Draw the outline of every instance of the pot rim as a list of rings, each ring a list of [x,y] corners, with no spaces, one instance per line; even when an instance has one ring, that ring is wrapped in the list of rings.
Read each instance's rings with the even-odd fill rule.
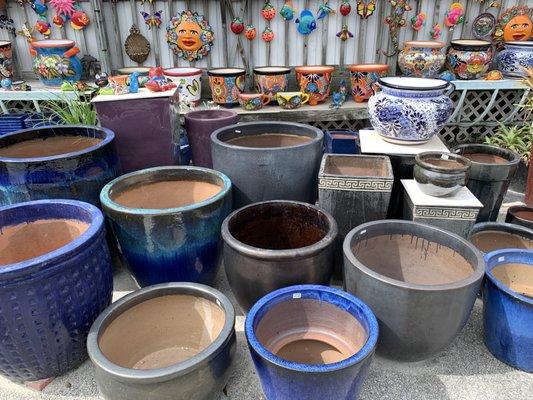
[[[436,172],[442,172],[452,174],[462,174],[469,170],[471,166],[471,161],[465,157],[458,154],[436,151],[425,151],[427,152],[418,153],[415,157],[415,164],[416,164],[425,169]],[[438,158],[443,159],[442,156],[447,156],[448,158],[444,159],[458,162],[462,164],[462,168],[455,168],[451,169],[437,166],[433,164],[429,163],[425,160],[426,157],[430,158],[432,156],[441,156]]]
[[[470,50],[475,49],[479,49],[488,50],[492,45],[492,43],[488,41],[479,39],[457,39],[452,41],[451,39],[450,44],[453,48]]]
[[[392,286],[410,290],[423,291],[445,291],[462,288],[470,285],[482,279],[484,272],[484,262],[482,254],[474,245],[462,237],[454,233],[438,227],[410,221],[389,219],[374,221],[362,224],[351,230],[346,236],[343,243],[343,251],[344,257],[348,259],[353,266],[372,278]],[[351,243],[356,234],[363,235],[371,228],[377,225],[386,225],[390,227],[399,228],[393,231],[383,233],[383,235],[392,234],[398,234],[402,232],[401,226],[415,226],[438,233],[440,235],[451,237],[459,242],[466,248],[470,249],[473,253],[477,261],[476,265],[472,265],[473,269],[472,273],[467,277],[458,281],[445,284],[424,285],[411,283],[397,280],[378,273],[368,267],[358,260],[351,250]]]
[[[404,42],[404,46],[411,47],[417,47],[436,48],[443,48],[445,45],[445,43],[440,41],[432,40],[409,40],[411,41],[406,41]]]
[[[168,68],[163,71],[164,75],[175,77],[189,77],[193,76],[202,75],[202,70],[198,68],[194,67],[174,67],[172,68]]]
[[[518,235],[529,240],[533,240],[533,231],[524,226],[519,225],[510,223],[502,222],[494,222],[482,222],[474,224],[470,231],[468,235],[468,240],[470,240],[472,236],[478,233],[485,231],[494,231],[513,234]]]
[[[155,383],[170,380],[188,373],[194,370],[199,366],[207,363],[218,355],[231,338],[234,331],[235,319],[235,310],[229,299],[218,290],[203,284],[188,282],[171,282],[146,287],[130,293],[113,303],[100,314],[91,327],[87,339],[87,348],[90,359],[95,365],[114,377],[122,381],[131,381],[135,383]],[[166,367],[146,370],[139,370],[120,366],[112,362],[101,352],[98,341],[101,332],[120,315],[131,308],[145,301],[165,295],[172,295],[175,294],[186,294],[200,296],[213,302],[223,309],[225,316],[224,326],[215,340],[198,354],[183,361]]]
[[[392,77],[380,77],[377,82],[385,87],[399,90],[420,91],[440,91],[444,90],[449,87],[450,83],[441,79],[426,78],[408,77],[399,77],[396,76]],[[404,82],[411,81],[428,84],[432,84],[435,86],[422,86],[418,87],[411,85],[403,85],[400,83],[403,79]],[[440,80],[443,84],[436,85]],[[392,83],[396,81],[398,83]]]
[[[286,75],[290,73],[291,72],[291,68],[286,66],[258,66],[253,68],[253,73],[259,75]],[[267,69],[272,69],[270,70],[265,70]],[[266,69],[264,70],[261,69]]]
[[[239,115],[236,112],[228,109],[208,109],[204,110],[196,110],[187,112],[184,116],[184,119],[187,120],[188,119],[196,121],[212,121],[229,120],[233,119]],[[224,116],[219,117],[210,119],[200,118],[196,118],[201,114],[207,113],[217,113]]]
[[[245,333],[249,346],[255,350],[260,356],[269,362],[282,368],[305,373],[327,373],[345,369],[363,361],[368,357],[372,355],[376,346],[379,332],[379,328],[377,320],[374,314],[368,305],[358,298],[344,291],[329,286],[305,284],[291,286],[279,289],[265,295],[254,304],[248,313],[245,322]],[[369,326],[368,333],[368,337],[364,345],[357,353],[346,359],[335,363],[325,364],[307,364],[289,361],[277,356],[264,347],[255,335],[254,320],[263,307],[276,300],[280,299],[279,303],[295,298],[302,298],[297,296],[307,291],[332,294],[348,301],[362,312]],[[328,303],[338,307],[335,303]]]
[[[280,260],[304,258],[317,253],[327,248],[335,239],[338,233],[338,229],[337,224],[333,217],[326,211],[314,205],[303,202],[288,200],[269,200],[250,204],[234,211],[225,218],[221,227],[221,235],[224,243],[240,253],[253,258],[257,258],[265,260]],[[263,206],[269,204],[287,204],[306,207],[317,211],[326,217],[329,225],[329,228],[324,237],[318,241],[310,245],[298,248],[279,250],[266,249],[252,246],[242,242],[232,235],[229,228],[229,221],[242,211],[255,207]]]
[[[352,72],[384,72],[388,70],[390,65],[386,64],[374,63],[361,63],[359,64],[354,64],[348,65],[348,69]]]
[[[0,47],[7,46],[7,45],[11,45],[11,41],[7,40],[0,40]]]
[[[105,137],[101,141],[96,144],[77,151],[48,156],[36,157],[25,157],[17,158],[0,156],[0,162],[11,163],[19,163],[44,162],[80,156],[97,150],[107,145],[115,139],[115,135],[113,131],[107,128],[87,125],[48,125],[40,127],[19,130],[11,133],[6,134],[0,137],[0,142],[4,139],[16,136],[28,132],[50,129],[54,130],[58,129],[73,130],[91,129],[90,130],[103,132]],[[27,140],[38,139],[40,137],[35,137]]]
[[[515,205],[508,208],[508,213],[512,215],[512,217],[520,221],[533,224],[533,220],[525,219],[516,215],[515,212],[525,211],[529,211],[533,212],[533,207],[532,207],[525,205]]]
[[[532,47],[533,45],[533,40],[530,40],[526,41],[506,41],[504,42],[505,46],[527,47]]]
[[[232,188],[232,184],[229,178],[224,174],[218,171],[202,167],[190,166],[163,166],[161,167],[155,167],[134,171],[116,178],[104,186],[100,193],[100,200],[103,206],[111,210],[122,214],[160,216],[195,210],[216,202],[225,197]],[[160,209],[156,209],[132,208],[124,206],[112,200],[109,194],[112,189],[116,184],[136,176],[145,175],[151,175],[159,173],[165,171],[192,171],[203,172],[206,174],[214,176],[222,180],[223,184],[222,188],[217,194],[202,201],[179,207]]]
[[[41,39],[43,40],[39,40],[31,42],[30,46],[36,48],[54,48],[67,47],[71,47],[75,45],[75,41],[74,40],[66,39]]]
[[[246,71],[245,69],[235,67],[222,67],[220,68],[214,68],[207,71],[208,76],[222,77],[226,77],[239,76],[245,75]]]
[[[296,66],[295,69],[296,74],[297,73],[308,74],[315,74],[330,73],[334,72],[335,68],[334,66],[322,65],[314,65],[310,66]]]
[[[149,73],[150,67],[136,66],[126,66],[124,67],[117,68],[117,73],[118,71],[120,75],[126,74],[130,74],[134,72],[137,72],[142,74]]]
[[[460,155],[465,154],[460,150],[469,148],[473,150],[471,153],[485,154],[494,155],[499,155],[498,152],[502,151],[506,153],[511,159],[506,158],[507,164],[498,164],[481,162],[473,160],[470,160],[472,165],[477,165],[492,166],[499,165],[508,166],[520,163],[520,156],[516,153],[508,149],[502,148],[496,146],[485,144],[462,144],[454,147],[450,150],[450,154],[458,154]],[[481,151],[484,149],[489,150],[493,150],[493,152]]]

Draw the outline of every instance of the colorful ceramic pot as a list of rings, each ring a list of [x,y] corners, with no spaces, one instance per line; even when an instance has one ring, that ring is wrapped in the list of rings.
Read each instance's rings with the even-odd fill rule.
[[[326,100],[329,96],[330,92],[331,77],[335,67],[329,66],[300,66],[295,68],[297,82],[299,83],[301,91],[310,95],[309,104],[313,106]]]
[[[0,41],[0,80],[6,78],[12,78],[13,74],[13,70],[12,45],[10,41]]]
[[[191,104],[196,105],[200,104],[201,92],[201,86],[202,70],[198,68],[188,67],[177,67],[164,70],[164,76],[178,85],[180,103],[181,102],[193,103]]]
[[[134,292],[115,302],[100,315],[91,328],[87,341],[87,348],[94,367],[96,381],[104,398],[110,400],[206,400],[216,398],[221,395],[230,375],[236,352],[235,311],[228,298],[213,288],[198,284],[180,282],[155,285]]]
[[[509,206],[506,217],[505,222],[520,225],[528,228],[533,230],[533,207],[515,205],[517,206]]]
[[[497,58],[498,64],[498,68],[506,77],[513,78],[527,77],[528,75],[525,69],[533,67],[533,41],[518,41],[514,42],[505,42],[505,48],[499,54]]]
[[[118,95],[126,94],[129,93],[129,89],[128,82],[129,75],[119,75],[115,76],[110,76],[109,79],[109,84],[113,90],[113,94]]]
[[[104,187],[101,193],[102,206],[121,251],[135,279],[142,287],[158,283],[184,281],[212,284],[218,267],[220,244],[220,228],[224,219],[231,211],[231,183],[225,175],[215,171],[198,167],[178,166],[146,169],[121,176]]]
[[[463,39],[459,40],[452,40],[447,52],[447,68],[452,72],[460,79],[466,79],[471,80],[480,78],[488,71],[493,55],[491,42],[480,40],[470,40]]]
[[[302,104],[306,104],[310,99],[310,95],[306,93],[298,92],[280,92],[275,95],[276,101],[281,108],[288,110],[299,108]]]
[[[483,317],[484,339],[485,344],[491,353],[501,361],[516,368],[529,372],[533,372],[533,250],[504,249],[485,254],[486,268],[486,277],[483,287]]]
[[[272,102],[275,98],[275,95],[279,92],[285,92],[288,87],[288,77],[291,71],[291,69],[287,67],[266,66],[264,67],[257,67],[253,69],[254,75],[254,85],[257,92],[268,95]]]
[[[80,52],[79,48],[75,47],[75,42],[67,39],[47,39],[43,40],[32,41],[29,45],[30,53],[33,58],[33,70],[39,78],[42,83],[48,86],[59,86],[65,81],[75,82],[81,80],[82,70],[82,66],[80,60],[75,56]]]
[[[86,339],[90,327],[97,317],[111,303],[112,287],[112,265],[105,237],[103,214],[96,207],[83,202],[67,200],[39,200],[0,208],[0,330],[2,337],[0,344],[0,373],[15,380],[30,381],[59,376],[80,365],[87,358]]]
[[[449,95],[455,90],[455,86],[451,83],[438,79],[395,77],[387,77],[378,79],[378,84],[381,90],[370,98],[368,104],[368,110],[372,126],[385,140],[402,144],[419,144],[429,141],[447,121],[452,114],[454,105]]]
[[[368,100],[374,93],[374,85],[380,77],[384,77],[387,72],[389,67],[387,64],[355,64],[348,67],[351,79],[351,92],[353,97],[356,102],[363,102]]]
[[[424,78],[435,78],[445,64],[446,58],[443,50],[445,43],[436,41],[408,41],[404,43],[404,47],[398,56],[398,64],[402,73],[406,76]]]
[[[245,78],[245,70],[240,68],[216,68],[208,71],[209,81],[213,102],[222,106],[231,107],[239,103],[238,95],[244,90]]]
[[[239,96],[239,103],[244,110],[249,111],[256,111],[262,109],[264,105],[268,104],[271,100],[269,96],[261,93],[256,93],[250,94],[246,93],[240,93]]]
[[[486,253],[497,250],[504,249],[522,249],[533,250],[533,231],[525,227],[514,224],[494,222],[482,222],[474,225],[469,234],[469,241],[473,243],[481,252]]]
[[[378,326],[375,316],[368,306],[356,297],[337,289],[325,286],[313,285],[298,285],[277,290],[260,299],[252,308],[245,321],[245,333],[251,355],[265,395],[267,400],[286,399],[298,399],[321,400],[326,399],[353,400],[357,399],[367,375],[372,361],[378,336]]]

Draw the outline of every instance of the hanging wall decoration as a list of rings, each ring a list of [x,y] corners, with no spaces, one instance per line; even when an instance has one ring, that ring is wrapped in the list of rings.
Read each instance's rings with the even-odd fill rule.
[[[152,14],[142,11],[139,13],[142,15],[146,25],[147,25],[149,30],[153,27],[157,27],[155,28],[159,29],[162,22],[161,16],[163,11],[161,9],[153,14]]]
[[[472,33],[475,38],[482,40],[486,40],[490,38],[493,34],[496,28],[496,17],[489,13],[483,13],[476,17],[472,24]]]
[[[264,19],[268,21],[272,20],[275,16],[276,15],[276,11],[275,7],[271,4],[269,0],[266,0],[264,5],[261,11],[261,13]]]
[[[404,16],[405,12],[410,11],[411,7],[408,0],[388,0],[391,5],[391,14],[385,18],[385,22],[389,27],[392,45],[394,50],[392,53],[388,54],[382,51],[382,53],[388,57],[392,57],[398,52],[399,40],[398,38],[399,34],[399,30],[406,25],[406,20]]]
[[[138,63],[143,63],[147,58],[150,52],[150,44],[146,38],[141,34],[139,29],[136,25],[132,25],[130,29],[130,33],[126,39],[125,44],[125,50],[126,54],[130,57],[130,59]]]
[[[52,20],[55,25],[60,28],[63,27],[66,21],[70,20],[71,27],[76,30],[82,30],[91,23],[89,17],[81,7],[75,3],[75,0],[50,0],[50,5],[55,9],[55,14]]]
[[[172,18],[167,27],[167,32],[166,36],[167,42],[176,55],[184,59],[190,61],[200,60],[210,53],[214,40],[214,34],[208,21],[203,15],[187,10]]]
[[[274,34],[271,28],[267,27],[266,26],[264,30],[262,33],[262,40],[266,42],[271,42],[274,38]]]
[[[455,2],[450,5],[450,9],[445,13],[444,21],[444,25],[448,27],[452,31],[454,27],[464,22],[465,20],[465,10],[462,4],[458,2]]]
[[[246,25],[245,32],[245,36],[249,41],[254,40],[257,34],[256,28],[253,25],[249,24],[250,25]]]
[[[280,14],[282,18],[286,21],[289,21],[293,19],[296,12],[291,0],[286,0],[285,4],[284,4],[280,10]]]
[[[339,11],[342,16],[347,16],[350,14],[351,10],[351,6],[349,0],[342,0],[342,2],[339,8]]]
[[[303,35],[309,35],[312,31],[316,29],[317,25],[316,26],[316,21],[311,10],[305,9],[300,12],[300,17],[295,20],[295,22],[298,26],[297,27],[298,32]]]
[[[31,8],[35,11],[35,13],[42,17],[45,16],[48,8],[44,0],[33,0],[31,4]]]
[[[430,32],[430,36],[433,40],[437,40],[440,39],[442,31],[442,29],[441,25],[437,23],[438,24],[435,24]]]
[[[411,18],[411,24],[412,28],[416,31],[420,31],[425,25],[426,18],[426,14],[422,12]]]
[[[233,19],[231,23],[230,28],[233,33],[237,35],[241,34],[244,31],[245,27],[244,23],[242,19],[243,18],[237,17]]]
[[[77,30],[81,30],[85,28],[90,22],[90,21],[86,13],[82,11],[76,10],[70,17],[70,24],[73,29]]]
[[[533,33],[532,11],[533,9],[527,6],[514,6],[504,11],[499,18],[494,34],[494,40],[499,44],[504,41],[525,41],[529,40]]]
[[[355,36],[348,30],[348,26],[347,24],[343,24],[341,31],[340,31],[335,35],[338,37],[343,41],[345,41],[349,38],[353,38]]]
[[[357,13],[361,18],[366,19],[371,16],[374,12],[376,7],[376,0],[370,0],[367,2],[364,0],[357,0]],[[390,3],[392,4],[394,8],[393,2]]]
[[[319,6],[317,16],[317,20],[320,20],[325,18],[329,16],[329,15],[333,15],[335,14],[335,10],[331,7],[329,5],[329,1],[327,0]]]
[[[44,19],[39,19],[35,22],[34,29],[34,30],[38,32],[43,35],[46,39],[48,39],[51,33],[51,25]]]
[[[16,32],[13,19],[9,18],[5,15],[0,15],[0,29],[5,29],[9,32],[13,34]]]

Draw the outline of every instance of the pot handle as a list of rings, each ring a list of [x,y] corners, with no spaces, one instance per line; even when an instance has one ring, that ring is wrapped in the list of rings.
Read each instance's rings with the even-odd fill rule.
[[[72,48],[64,52],[64,57],[68,58],[73,56],[79,53],[80,51],[81,50],[77,47],[72,47]]]
[[[30,42],[29,45],[29,52],[32,57],[36,57],[37,55],[37,53],[35,49],[31,44]]]
[[[450,95],[456,90],[456,86],[451,82],[448,82],[448,84],[446,88],[445,89],[445,95],[449,96]]]

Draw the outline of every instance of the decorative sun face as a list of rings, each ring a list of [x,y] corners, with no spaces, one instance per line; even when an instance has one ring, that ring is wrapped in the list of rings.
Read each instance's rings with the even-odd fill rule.
[[[504,41],[519,41],[528,40],[532,36],[533,30],[533,23],[531,19],[528,15],[518,15],[510,20],[508,24],[504,27]]]
[[[50,0],[50,3],[56,11],[58,15],[62,14],[70,16],[75,12],[75,6],[74,8],[75,0]]]
[[[202,34],[202,29],[198,23],[191,21],[183,21],[176,27],[178,38],[178,45],[179,47],[188,51],[196,51],[202,47],[202,42],[200,38],[201,32]]]

